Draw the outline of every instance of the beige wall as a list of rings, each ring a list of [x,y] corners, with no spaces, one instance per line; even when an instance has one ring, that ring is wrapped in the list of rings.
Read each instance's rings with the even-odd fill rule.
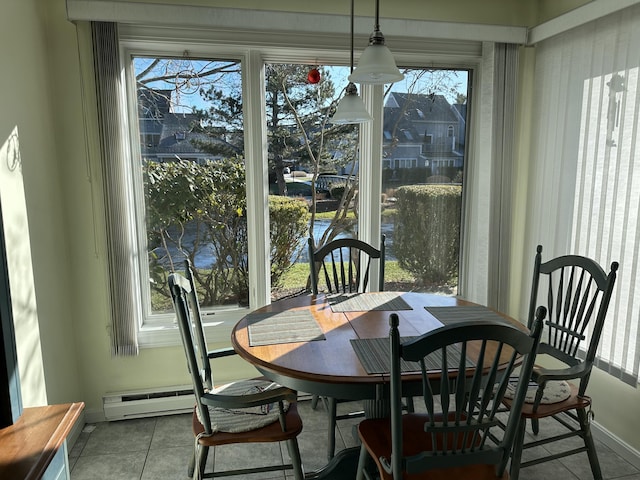
[[[95,118],[83,118],[81,91],[92,87],[81,83],[76,28],[66,20],[65,0],[23,0],[19,2],[4,2],[0,19],[0,56],[3,60],[3,74],[0,78],[0,93],[3,107],[0,111],[0,132],[5,138],[14,126],[19,125],[32,243],[32,249],[47,396],[50,403],[85,400],[89,414],[101,414],[101,398],[104,393],[128,389],[185,384],[189,382],[181,348],[146,349],[134,358],[112,358],[109,347],[109,323],[100,168],[87,154],[97,139],[87,135],[86,125],[95,124]],[[432,0],[427,10],[422,0],[409,0],[398,7],[397,2],[382,1],[382,17],[393,10],[393,16],[520,25],[531,23],[540,13],[529,6],[537,3],[506,0],[493,0],[478,7],[477,0],[456,1]],[[535,57],[533,49],[528,49],[522,67],[519,163],[516,168],[518,184],[526,184],[528,127],[527,107],[531,102],[527,80],[532,74]],[[598,405],[605,406],[613,391],[621,405],[638,405],[638,392],[618,384],[603,375],[594,375],[593,395]],[[640,449],[640,436],[637,428],[628,426],[624,409],[601,408],[605,411],[596,419],[635,448]],[[300,3],[323,12],[344,14],[344,1],[306,2],[283,0],[276,2],[280,10],[298,10]],[[520,271],[525,286],[529,279],[529,256],[516,250],[512,259],[514,274],[514,311],[520,304],[518,279]],[[222,6],[264,9],[262,0],[228,1],[216,2]],[[515,188],[519,196],[513,200],[519,212],[526,210],[526,189]],[[237,362],[224,369],[229,378],[241,374]],[[545,16],[557,12],[550,2],[543,2]],[[514,243],[521,243],[521,231],[514,222]],[[566,0],[558,8],[570,8],[578,2]],[[366,10],[358,0],[359,14],[373,14]],[[192,0],[194,4],[211,2]]]
[[[18,347],[18,358],[24,405],[29,406],[47,403],[47,392],[43,374],[52,370],[52,365],[65,369],[73,378],[69,381],[60,376],[59,380],[74,397],[80,397],[76,372],[75,343],[70,335],[71,317],[67,312],[65,298],[57,288],[49,288],[51,284],[66,283],[69,272],[66,263],[68,251],[64,241],[64,217],[61,203],[55,140],[52,123],[53,119],[50,102],[49,73],[45,47],[46,41],[43,18],[39,15],[36,1],[29,0],[22,2],[10,2],[3,4],[0,19],[0,57],[2,61],[2,74],[0,78],[0,145],[6,145],[10,135],[14,135],[11,156],[20,155],[30,231],[33,239],[48,238],[48,243],[32,247],[31,254],[34,265],[35,297],[28,291],[32,282],[24,283],[12,292],[13,310],[21,312],[14,318]],[[63,341],[68,343],[66,351],[59,352],[55,344]],[[17,198],[16,202],[2,207],[17,209],[20,203]],[[50,340],[40,344],[40,337]],[[21,302],[28,297],[28,305]],[[39,317],[36,304],[40,306]]]
[[[538,11],[536,17],[538,24],[544,22],[581,6],[585,4],[590,3],[595,0],[539,0]]]

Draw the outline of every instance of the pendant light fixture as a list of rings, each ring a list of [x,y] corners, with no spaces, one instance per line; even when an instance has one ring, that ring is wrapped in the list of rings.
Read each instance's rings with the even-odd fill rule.
[[[369,44],[359,59],[358,65],[349,77],[350,82],[364,84],[385,84],[394,83],[403,79],[404,75],[398,69],[392,54],[385,44],[385,40],[379,25],[379,0],[376,0],[375,20],[374,31],[371,35],[369,40]]]
[[[341,99],[331,120],[335,124],[355,124],[373,121],[373,119],[368,112],[361,98],[359,97],[356,85],[351,80],[345,90],[345,96]],[[351,0],[351,28],[350,73],[353,74],[354,54],[354,0]]]

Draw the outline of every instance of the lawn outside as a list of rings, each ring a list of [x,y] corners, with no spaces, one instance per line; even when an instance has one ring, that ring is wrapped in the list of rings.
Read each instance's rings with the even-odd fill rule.
[[[436,293],[447,295],[455,295],[457,292],[457,287],[449,285],[422,285],[416,281],[415,277],[408,272],[400,268],[397,261],[385,261],[385,291],[410,291]],[[272,288],[272,300],[275,300],[308,291],[306,289],[309,273],[309,267],[307,263],[295,263],[282,278],[282,284],[277,288]]]

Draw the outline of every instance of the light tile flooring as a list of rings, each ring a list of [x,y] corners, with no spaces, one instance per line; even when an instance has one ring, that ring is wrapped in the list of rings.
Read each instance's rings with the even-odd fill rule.
[[[187,480],[187,464],[193,448],[193,438],[191,432],[191,414],[185,414],[87,425],[70,452],[71,480]],[[299,409],[303,419],[304,428],[299,441],[305,471],[311,471],[321,468],[326,462],[326,417],[321,405],[315,411],[311,409],[309,400],[301,400]],[[567,480],[588,480],[593,479],[585,453],[523,469],[520,475],[520,480],[558,479]],[[249,453],[248,446],[224,446],[214,454],[209,454],[209,462],[215,461],[217,468],[224,469],[236,465],[246,466],[249,462],[271,462],[273,458],[287,456],[285,446],[253,444]],[[602,444],[598,443],[599,458],[605,479],[640,480],[640,471]],[[351,419],[340,423],[336,442],[338,449],[356,445],[351,428],[359,420]],[[284,479],[280,472],[270,472],[244,477],[254,479]],[[526,452],[527,458],[544,453],[542,446]],[[541,435],[550,430],[554,425],[541,424]],[[355,406],[342,403],[338,407],[347,411]]]

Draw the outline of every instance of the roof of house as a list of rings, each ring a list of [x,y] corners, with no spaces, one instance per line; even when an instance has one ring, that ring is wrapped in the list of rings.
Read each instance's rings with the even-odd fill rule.
[[[417,94],[390,92],[384,107],[384,136],[385,142],[419,142],[428,129],[428,125],[436,123],[445,124],[459,124],[460,116],[443,95],[433,94]]]

